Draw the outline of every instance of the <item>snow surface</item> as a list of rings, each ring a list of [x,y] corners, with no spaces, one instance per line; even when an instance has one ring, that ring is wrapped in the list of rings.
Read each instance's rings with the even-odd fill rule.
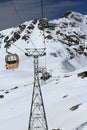
[[[75,51],[59,41],[59,42],[51,40],[49,42],[47,39],[46,44],[46,54],[47,52],[46,58],[46,62],[47,70],[51,73],[52,77],[43,84],[41,86],[44,103],[49,130],[53,129],[57,129],[59,128],[63,130],[87,130],[87,113],[86,115],[87,109],[87,78],[83,78],[83,79],[77,76],[78,73],[87,70],[87,59],[85,56],[77,54]],[[28,127],[30,111],[32,93],[33,85],[33,59],[34,58],[25,56],[23,52],[14,46],[11,45],[11,48],[8,50],[19,55],[20,62],[19,67],[17,70],[7,70],[5,67],[5,56],[6,54],[4,46],[4,42],[2,39],[2,42],[0,50],[0,95],[3,95],[4,97],[0,99],[0,130],[28,130]],[[43,36],[41,35],[42,31],[38,30],[37,26],[35,26],[35,30],[32,32],[31,37],[36,47],[42,48],[44,45],[43,41]],[[33,47],[32,43],[28,44],[21,39],[20,39],[14,44],[20,47],[24,52],[26,48],[30,47],[32,48]],[[69,48],[73,53],[75,57],[73,59],[69,59],[69,54],[66,48]],[[1,32],[1,33],[10,35],[11,32],[14,28],[10,29],[8,29]],[[39,66],[44,66],[45,64],[45,57],[41,58],[40,57],[40,61]],[[77,105],[80,104],[77,110],[71,111],[70,108]],[[54,52],[57,56],[58,57],[53,56]]]

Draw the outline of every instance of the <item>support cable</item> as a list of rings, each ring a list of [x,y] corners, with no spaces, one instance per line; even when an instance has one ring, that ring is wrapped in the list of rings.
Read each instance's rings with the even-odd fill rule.
[[[41,0],[41,16],[43,20],[43,0]]]
[[[36,48],[31,38],[29,37],[32,44],[34,48],[35,50]]]
[[[28,56],[24,50],[23,50],[19,47],[13,43],[11,44],[13,45],[22,52],[27,56]],[[30,58],[29,60],[33,63],[33,62]]]
[[[12,5],[17,16],[20,22],[23,23],[23,22],[19,14],[17,9],[16,8],[13,0],[12,1]],[[32,44],[35,49],[35,46],[31,38],[29,37]]]
[[[12,1],[12,5],[14,9],[14,11],[15,11],[18,18],[21,23],[23,22],[19,14],[17,9],[16,8],[13,0]]]
[[[19,47],[13,43],[11,44],[13,45],[17,48],[24,53],[26,52]]]
[[[43,0],[41,0],[41,15],[43,21],[44,13],[43,4]],[[45,38],[45,32],[44,25],[42,23],[43,29],[43,33],[44,41],[43,44],[44,42],[44,46],[46,49]],[[45,57],[45,69],[46,67],[46,55]]]
[[[44,12],[43,14],[43,0],[41,0],[41,17],[43,21]],[[45,45],[45,36],[44,27],[42,23],[43,30],[44,42],[44,47]]]
[[[12,5],[17,16],[21,23],[23,22],[20,16],[16,7],[15,8],[15,4],[13,0],[12,1]],[[41,0],[41,16],[43,20],[44,11],[43,10],[43,0]],[[43,27],[43,31],[44,43],[43,41],[44,45],[44,48],[46,48],[45,40],[45,36],[44,25],[42,25]],[[32,40],[30,36],[29,38],[30,40],[35,50],[36,50],[36,48],[33,41]],[[13,45],[24,53],[25,53],[23,50],[13,43]],[[46,67],[46,55],[45,57],[45,69]],[[25,29],[26,31],[26,28]]]

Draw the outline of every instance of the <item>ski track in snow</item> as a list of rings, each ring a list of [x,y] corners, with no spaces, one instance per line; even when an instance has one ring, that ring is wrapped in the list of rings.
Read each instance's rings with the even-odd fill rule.
[[[87,121],[85,122],[73,129],[71,130],[83,130],[83,127],[84,129],[86,125],[87,127]]]

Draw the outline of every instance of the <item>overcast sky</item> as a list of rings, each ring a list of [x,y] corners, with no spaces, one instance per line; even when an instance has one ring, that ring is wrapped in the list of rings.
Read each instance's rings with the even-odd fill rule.
[[[14,27],[28,20],[34,19],[41,18],[41,0],[0,0],[0,30],[9,28],[10,27],[14,26]],[[65,13],[63,12],[70,11],[75,11],[83,14],[87,14],[87,0],[43,0],[44,17],[48,19],[57,19],[63,15]]]

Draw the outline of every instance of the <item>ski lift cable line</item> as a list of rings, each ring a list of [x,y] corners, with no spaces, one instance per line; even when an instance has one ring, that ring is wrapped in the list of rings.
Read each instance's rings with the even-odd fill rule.
[[[16,8],[14,1],[12,0],[12,5],[16,14],[17,14],[18,18],[19,19],[21,23],[23,23],[22,18],[21,20],[20,14],[19,14],[17,9]],[[43,0],[41,0],[41,14],[43,20]],[[34,48],[36,49],[35,45],[32,39],[31,38],[30,36],[29,38]],[[44,40],[43,44],[44,42],[44,48],[46,48],[45,43],[45,39],[44,30],[44,26],[43,28],[43,32]],[[25,30],[26,32],[26,28],[27,28],[26,26]],[[27,26],[28,26],[28,25],[27,24]],[[42,26],[43,26],[43,25],[42,24]],[[24,31],[23,30],[23,32],[24,32]]]
[[[23,50],[19,47],[13,43],[11,44],[13,45],[18,49],[25,54],[26,54],[25,51]],[[30,58],[29,60],[33,63],[33,62]],[[26,56],[27,56],[28,55],[26,55]]]
[[[16,14],[17,14],[18,18],[20,21],[21,23],[22,21],[22,20],[19,14],[17,8],[16,10],[15,3],[14,4],[13,0],[12,1],[12,5],[14,9]],[[41,0],[41,14],[43,20],[43,0]],[[44,42],[44,48],[46,48],[45,41],[44,28],[43,24],[42,27],[43,25],[43,30]],[[30,36],[29,38],[34,48],[35,49],[36,49],[35,45]],[[13,45],[15,46],[21,50],[21,51],[25,53],[25,52],[14,44]],[[25,32],[29,24],[28,24],[24,30],[23,32]],[[46,55],[45,57],[45,68],[46,66]]]
[[[24,53],[26,52],[19,47],[13,43],[11,44],[13,45]]]
[[[21,23],[23,22],[21,18],[17,9],[13,0],[12,1],[12,5],[14,9],[14,11],[15,11],[18,18]]]
[[[14,9],[16,14],[17,14],[18,18],[19,19],[22,24],[23,22],[19,14],[17,9],[16,8],[13,0],[12,1],[12,5]],[[35,46],[30,36],[30,40],[34,48],[35,48]],[[26,29],[25,28],[25,30],[26,30]]]
[[[41,0],[41,14],[43,20],[44,15],[43,2],[43,0]],[[43,44],[44,42],[44,46],[46,49],[45,37],[45,32],[43,24],[42,23],[43,29],[43,33],[44,41]],[[45,69],[46,67],[46,55],[45,57]]]
[[[23,32],[21,33],[25,33],[29,25],[29,21]],[[30,36],[29,38],[34,48],[36,48],[33,41],[32,40]]]
[[[42,20],[44,15],[43,4],[43,0],[41,0],[41,12]],[[43,28],[43,32],[44,40],[44,46],[45,44],[45,36],[44,27],[42,23]],[[46,47],[45,46],[45,48],[46,48]]]
[[[42,14],[41,15],[43,20],[43,0],[41,0],[41,12]]]

